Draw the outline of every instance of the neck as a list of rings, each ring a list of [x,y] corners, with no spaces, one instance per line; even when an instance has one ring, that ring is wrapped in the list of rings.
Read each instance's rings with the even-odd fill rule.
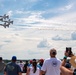
[[[56,58],[56,56],[51,56],[51,58]]]

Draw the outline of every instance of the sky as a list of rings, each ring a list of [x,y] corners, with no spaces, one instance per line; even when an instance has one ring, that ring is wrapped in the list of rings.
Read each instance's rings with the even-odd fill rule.
[[[49,51],[51,48],[55,48],[57,51],[57,57],[61,59],[63,58],[66,47],[72,47],[72,50],[75,55],[76,51],[76,0],[0,0],[0,16],[3,16],[5,14],[9,15],[10,19],[14,21],[15,22],[8,27],[10,28],[5,28],[2,26],[0,26],[0,56],[2,56],[4,60],[5,59],[11,59],[12,56],[17,56],[18,59],[31,59],[35,58],[38,59],[42,58],[45,59],[50,57],[49,55]],[[0,21],[0,23],[4,23],[2,22]]]

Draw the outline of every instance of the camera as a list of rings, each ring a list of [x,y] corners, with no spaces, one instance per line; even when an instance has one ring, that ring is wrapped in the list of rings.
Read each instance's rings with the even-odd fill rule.
[[[72,55],[72,51],[71,47],[66,47],[66,52],[70,53],[69,54],[70,57]]]

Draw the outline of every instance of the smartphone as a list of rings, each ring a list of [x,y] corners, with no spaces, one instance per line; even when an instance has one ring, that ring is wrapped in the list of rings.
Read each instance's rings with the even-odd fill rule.
[[[66,52],[69,52],[69,57],[72,53],[72,48],[70,47],[66,47]]]

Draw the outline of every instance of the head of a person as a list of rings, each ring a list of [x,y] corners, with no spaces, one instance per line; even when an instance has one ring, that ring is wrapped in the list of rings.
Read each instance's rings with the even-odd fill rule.
[[[15,62],[16,62],[17,58],[16,56],[12,56],[12,61]]]
[[[35,66],[37,65],[36,59],[33,59],[32,61],[32,65]]]
[[[51,50],[50,48],[50,56],[52,57],[56,57],[57,52],[56,49],[52,48]]]
[[[25,63],[28,64],[28,60],[26,60]]]
[[[42,66],[44,61],[44,59],[40,59],[39,61],[39,65]]]
[[[66,47],[65,54],[64,52],[65,56],[71,57],[74,56],[73,51],[72,53],[72,48],[70,47]]]
[[[31,63],[29,64],[32,64],[32,60],[28,61]]]
[[[40,59],[39,62],[43,63],[44,61],[44,59]]]
[[[32,65],[34,68],[34,69],[33,73],[35,73],[37,69],[37,63],[36,59],[33,59],[32,61]]]
[[[20,64],[21,63],[24,61],[20,60]]]
[[[2,57],[0,57],[0,61],[2,61]]]

